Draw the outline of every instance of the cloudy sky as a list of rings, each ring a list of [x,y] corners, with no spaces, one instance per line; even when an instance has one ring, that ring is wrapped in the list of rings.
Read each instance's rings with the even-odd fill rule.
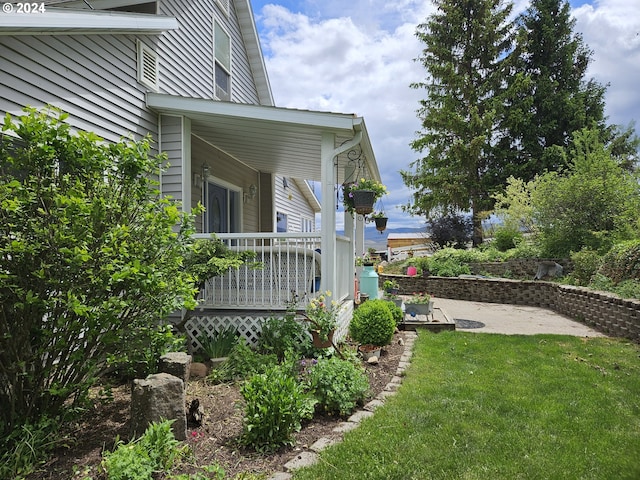
[[[364,117],[384,182],[391,192],[382,201],[389,218],[389,228],[404,226],[423,227],[425,219],[407,216],[399,206],[408,203],[410,196],[398,172],[419,157],[409,146],[420,126],[415,112],[424,92],[409,88],[410,84],[424,78],[425,72],[415,60],[422,48],[415,36],[416,26],[435,10],[429,0],[349,0],[251,0],[261,41],[276,106],[358,114]],[[640,120],[640,0],[569,0],[576,23],[574,31],[581,33],[585,42],[594,52],[588,75],[603,84],[609,84],[606,99],[606,112],[610,122],[627,126],[632,120]],[[515,12],[523,11],[529,3],[525,0],[515,0]]]

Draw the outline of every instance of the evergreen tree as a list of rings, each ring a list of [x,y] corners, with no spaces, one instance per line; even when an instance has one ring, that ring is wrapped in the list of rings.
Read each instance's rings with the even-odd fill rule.
[[[502,129],[503,135],[500,141],[501,155],[505,160],[504,164],[513,176],[527,180],[544,171],[556,171],[566,165],[566,158],[558,147],[567,147],[573,133],[585,127],[605,130],[604,105],[604,95],[606,87],[592,79],[584,80],[592,53],[584,44],[581,35],[573,32],[575,21],[570,15],[570,6],[568,0],[531,0],[530,7],[520,16],[518,24],[518,42],[512,74],[508,76],[509,96]]]
[[[425,46],[419,59],[427,72],[427,79],[411,86],[426,89],[426,99],[421,101],[418,115],[422,123],[422,130],[417,139],[412,142],[412,148],[426,155],[411,164],[413,171],[401,171],[405,184],[415,190],[411,204],[405,207],[410,213],[427,215],[471,210],[474,229],[474,246],[482,242],[482,216],[492,205],[491,192],[503,183],[499,167],[491,153],[496,142],[496,126],[502,112],[505,77],[512,47],[512,24],[507,21],[513,4],[504,5],[502,0],[433,0],[438,10],[419,26],[416,33]]]

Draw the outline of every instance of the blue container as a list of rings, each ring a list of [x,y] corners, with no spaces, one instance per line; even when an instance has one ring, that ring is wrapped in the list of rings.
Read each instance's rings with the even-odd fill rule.
[[[360,276],[360,292],[369,295],[369,299],[378,299],[378,275],[375,270],[373,266],[365,266]]]

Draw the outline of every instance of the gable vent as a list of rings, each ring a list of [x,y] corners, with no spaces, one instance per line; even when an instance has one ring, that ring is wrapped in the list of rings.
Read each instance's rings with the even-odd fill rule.
[[[158,57],[156,53],[140,41],[138,41],[138,81],[142,84],[154,91],[158,91]]]

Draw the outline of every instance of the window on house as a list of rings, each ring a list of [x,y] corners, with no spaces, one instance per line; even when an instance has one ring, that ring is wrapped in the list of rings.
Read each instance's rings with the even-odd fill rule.
[[[306,217],[302,217],[301,220],[301,231],[304,232],[313,232],[314,230],[314,221],[312,218]]]
[[[206,182],[205,189],[205,233],[234,233],[240,231],[240,190],[213,182]]]
[[[277,232],[287,232],[288,220],[288,216],[285,214],[281,212],[277,212]]]
[[[214,73],[215,97],[221,100],[231,100],[231,95],[230,89],[231,85],[231,41],[229,36],[218,22],[214,22]]]

